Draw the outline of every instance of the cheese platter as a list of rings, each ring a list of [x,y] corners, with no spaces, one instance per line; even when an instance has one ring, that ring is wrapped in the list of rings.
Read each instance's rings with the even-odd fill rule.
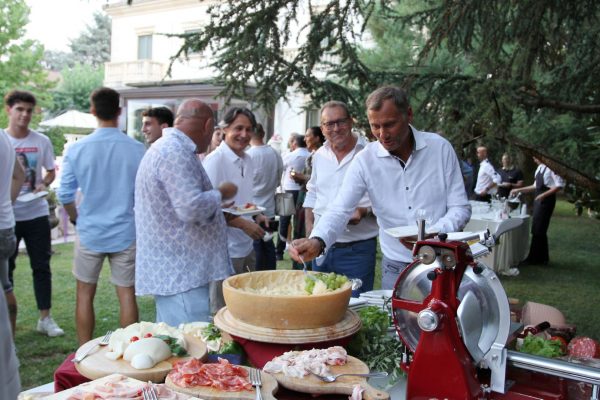
[[[109,347],[100,347],[96,346],[102,338],[98,338],[86,343],[79,348],[76,353],[76,357],[89,349],[89,347],[97,347],[97,349],[92,351],[80,362],[75,364],[77,371],[86,378],[94,380],[114,373],[118,373],[132,378],[144,381],[151,381],[157,383],[163,382],[166,375],[172,368],[173,363],[184,358],[174,356],[158,363],[151,368],[145,369],[137,369],[132,367],[130,363],[122,358],[115,360],[109,359],[106,355],[109,351]],[[207,348],[200,338],[185,334],[184,335],[187,345],[188,356],[203,359],[207,358]]]

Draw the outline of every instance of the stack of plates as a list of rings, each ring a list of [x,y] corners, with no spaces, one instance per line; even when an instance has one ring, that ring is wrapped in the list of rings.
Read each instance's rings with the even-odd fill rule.
[[[364,307],[370,306],[374,306],[383,307],[386,302],[388,302],[392,295],[393,290],[376,290],[372,291],[366,292],[360,294],[359,298],[351,298],[348,308],[352,310],[356,311]]]

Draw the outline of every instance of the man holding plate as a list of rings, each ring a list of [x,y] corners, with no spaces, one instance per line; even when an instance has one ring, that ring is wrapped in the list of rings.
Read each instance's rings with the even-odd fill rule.
[[[347,171],[338,195],[314,228],[309,239],[294,240],[294,247],[289,251],[292,258],[299,260],[300,255],[307,261],[325,253],[335,242],[337,238],[344,230],[363,195],[368,193],[379,227],[380,243],[383,255],[382,264],[382,289],[392,289],[400,273],[412,260],[412,246],[393,237],[384,231],[399,226],[414,226],[420,210],[425,210],[432,223],[429,231],[452,232],[461,230],[469,220],[471,213],[457,157],[450,143],[438,134],[418,131],[411,125],[413,114],[404,89],[388,86],[377,89],[366,100],[368,118],[372,132],[378,140],[367,145],[353,160]]]

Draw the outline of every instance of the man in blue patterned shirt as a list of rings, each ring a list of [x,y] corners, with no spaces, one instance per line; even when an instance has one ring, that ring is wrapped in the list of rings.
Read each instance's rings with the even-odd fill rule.
[[[162,138],[156,141],[143,158],[137,175],[135,191],[135,206],[137,241],[136,278],[136,295],[154,295],[156,303],[157,322],[164,322],[172,326],[195,321],[207,321],[209,316],[209,282],[227,278],[233,271],[227,248],[226,224],[221,207],[222,201],[234,197],[238,188],[230,182],[222,183],[215,191],[196,153],[204,152],[211,140],[214,122],[212,110],[204,103],[196,99],[190,99],[181,104],[176,116],[175,127],[164,129]]]

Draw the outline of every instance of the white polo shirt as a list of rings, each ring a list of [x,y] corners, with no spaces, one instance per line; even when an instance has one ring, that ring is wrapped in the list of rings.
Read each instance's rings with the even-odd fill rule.
[[[254,168],[251,157],[245,154],[241,157],[235,154],[227,144],[223,141],[216,150],[210,153],[202,163],[212,184],[216,189],[222,182],[233,182],[238,188],[237,194],[234,198],[235,205],[243,205],[253,201],[253,186]],[[229,254],[231,258],[242,258],[250,254],[253,249],[253,240],[242,230],[238,228],[227,226],[228,248]],[[242,216],[241,218],[252,220],[251,216]]]

